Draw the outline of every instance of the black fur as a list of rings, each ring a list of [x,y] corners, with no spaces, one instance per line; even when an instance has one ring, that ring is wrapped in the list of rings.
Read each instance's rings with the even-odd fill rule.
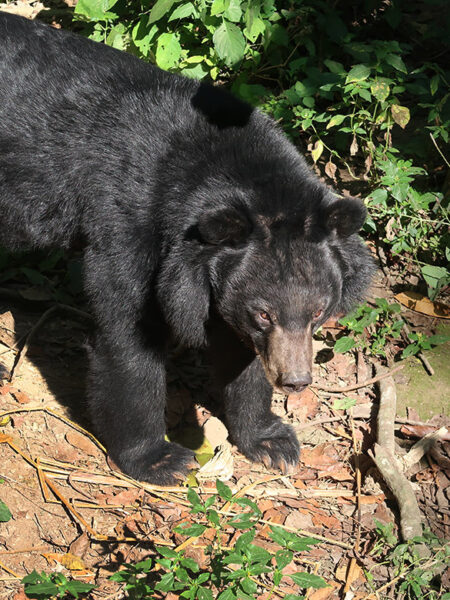
[[[228,426],[234,442],[247,457],[281,467],[297,463],[299,448],[294,432],[270,412],[271,384],[286,390],[302,388],[310,373],[310,333],[331,314],[347,310],[361,298],[372,274],[372,262],[356,234],[364,219],[366,209],[354,199],[337,200],[312,174],[306,163],[271,120],[221,90],[161,71],[131,56],[77,36],[7,14],[0,14],[0,243],[8,248],[68,246],[77,239],[83,240],[85,290],[97,323],[96,341],[90,356],[90,408],[93,422],[116,463],[131,476],[166,485],[185,473],[193,453],[181,447],[164,441],[165,371],[166,345],[170,337],[191,347],[208,346],[224,401]]]

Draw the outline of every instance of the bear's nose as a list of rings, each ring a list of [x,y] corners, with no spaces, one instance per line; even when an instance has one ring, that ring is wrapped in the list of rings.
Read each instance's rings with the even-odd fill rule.
[[[291,394],[300,392],[312,383],[312,378],[310,373],[281,373],[281,387],[286,394]]]

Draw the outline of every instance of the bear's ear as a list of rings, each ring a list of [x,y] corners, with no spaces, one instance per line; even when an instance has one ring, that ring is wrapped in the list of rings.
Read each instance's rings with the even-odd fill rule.
[[[197,224],[196,228],[199,240],[205,244],[218,245],[236,246],[245,242],[249,236],[252,230],[252,224],[243,211],[233,208],[226,208],[218,211],[207,213],[201,217]]]
[[[367,211],[363,203],[358,199],[350,197],[345,197],[333,201],[322,208],[325,226],[330,231],[335,231],[338,237],[347,237],[358,232],[361,228],[365,220]]]

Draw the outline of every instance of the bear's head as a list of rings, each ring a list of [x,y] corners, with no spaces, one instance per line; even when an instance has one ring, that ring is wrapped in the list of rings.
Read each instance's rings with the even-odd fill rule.
[[[183,240],[172,248],[162,268],[159,281],[159,297],[168,323],[178,341],[194,347],[207,344],[207,324],[212,315],[223,319],[243,342],[259,355],[270,383],[284,393],[298,392],[311,383],[312,353],[312,334],[328,317],[348,311],[363,296],[373,271],[373,264],[368,252],[356,234],[363,224],[366,213],[364,205],[355,198],[336,198],[321,186],[312,186],[307,201],[298,203],[251,202],[248,195],[237,190],[209,206],[185,231]]]

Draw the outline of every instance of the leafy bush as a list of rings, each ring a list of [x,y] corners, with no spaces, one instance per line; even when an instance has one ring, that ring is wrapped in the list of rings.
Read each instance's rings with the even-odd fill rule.
[[[366,303],[361,305],[349,314],[339,320],[340,324],[346,327],[349,334],[339,338],[334,345],[334,351],[339,354],[355,348],[360,348],[372,355],[386,357],[386,349],[390,341],[396,341],[401,340],[401,333],[405,323],[399,315],[401,308],[398,303],[390,303],[384,298],[375,298],[375,306]],[[442,335],[428,336],[422,333],[412,333],[408,336],[411,341],[403,350],[401,354],[402,359],[417,354],[423,350],[428,350],[435,346],[450,340],[450,336]]]

